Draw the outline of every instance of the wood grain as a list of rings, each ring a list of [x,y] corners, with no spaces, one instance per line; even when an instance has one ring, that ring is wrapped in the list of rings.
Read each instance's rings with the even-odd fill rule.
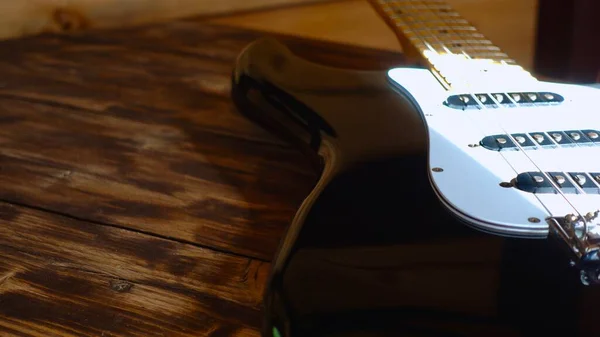
[[[189,22],[137,30],[130,30],[77,37],[50,37],[4,43],[0,49],[1,98],[0,159],[2,163],[0,199],[41,208],[103,223],[129,227],[148,233],[266,260],[270,259],[281,232],[291,218],[303,195],[308,193],[313,179],[303,158],[233,110],[229,97],[229,77],[234,58],[252,35],[216,27],[198,29],[197,23]]]
[[[247,43],[266,32],[207,25],[189,20],[113,31],[89,32],[67,35],[47,35],[0,43],[0,257],[0,336],[258,336],[260,299],[270,260],[287,223],[316,178],[301,155],[240,116],[229,102],[229,76],[235,57]],[[299,53],[325,63],[358,68],[384,68],[404,62],[400,54],[282,37]]]
[[[0,42],[0,233],[0,336],[259,336],[261,296],[271,260],[283,231],[317,178],[304,156],[246,119],[234,109],[229,97],[230,75],[235,58],[244,47],[263,33],[187,20],[119,30],[70,35],[50,35]],[[278,36],[297,52],[315,61],[358,68],[384,68],[403,62],[400,54]]]
[[[311,3],[328,0],[203,0],[68,0],[0,0],[0,39],[12,38],[33,35],[45,32],[70,32],[93,28],[111,28],[166,21],[186,17],[212,15],[235,12]]]
[[[234,256],[154,237],[127,230],[107,227],[20,207],[0,203],[0,329],[2,335],[33,336],[202,336],[207,335],[256,336],[260,321],[258,309],[262,288],[269,264],[247,258]]]

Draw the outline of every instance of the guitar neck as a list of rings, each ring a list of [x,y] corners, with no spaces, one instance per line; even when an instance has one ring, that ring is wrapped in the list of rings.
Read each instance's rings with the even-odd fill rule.
[[[369,0],[369,2],[376,11],[394,31],[398,37],[405,52],[410,56],[416,56],[423,61],[438,78],[446,88],[459,87],[472,87],[491,80],[497,83],[502,81],[511,82],[535,79],[497,46],[489,40],[443,0]]]

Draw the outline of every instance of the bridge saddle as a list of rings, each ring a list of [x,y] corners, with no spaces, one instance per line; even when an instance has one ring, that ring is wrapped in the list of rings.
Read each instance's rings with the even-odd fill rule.
[[[551,231],[554,234],[561,240],[573,255],[573,265],[579,267],[581,274],[581,280],[583,284],[588,285],[594,284],[600,286],[600,210],[595,210],[582,215],[568,214],[563,217],[553,217],[548,219]]]

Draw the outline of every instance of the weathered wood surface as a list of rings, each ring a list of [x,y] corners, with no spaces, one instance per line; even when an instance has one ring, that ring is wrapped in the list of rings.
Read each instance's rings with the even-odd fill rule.
[[[229,98],[230,72],[237,53],[260,33],[187,21],[109,32],[100,32],[74,36],[49,35],[0,43],[0,265],[0,336],[258,336],[260,300],[270,261],[283,231],[316,178],[304,157],[241,116],[233,108]],[[288,38],[291,47],[316,60],[359,68],[383,68],[400,62],[399,55]]]
[[[298,198],[305,189],[300,182],[309,182],[302,159],[233,111],[229,96],[230,71],[235,57],[248,38],[231,32],[221,34],[217,28],[199,29],[197,24],[187,23],[142,31],[132,30],[112,34],[67,38],[51,37],[6,43],[0,49],[0,89],[2,125],[0,129],[2,162],[0,199],[30,205],[103,223],[115,223],[158,235],[267,260],[274,248],[278,230],[286,224]]]
[[[298,5],[330,0],[16,0],[0,0],[0,39],[15,38],[47,32],[68,32],[99,28],[112,28],[159,22],[180,18],[217,15],[226,13],[250,11],[276,7]]]
[[[256,336],[261,287],[268,270],[268,264],[248,258],[231,255],[121,229],[89,223],[26,208],[1,203],[0,209],[0,335],[51,336],[110,336],[135,334],[141,336],[191,336],[214,335]]]

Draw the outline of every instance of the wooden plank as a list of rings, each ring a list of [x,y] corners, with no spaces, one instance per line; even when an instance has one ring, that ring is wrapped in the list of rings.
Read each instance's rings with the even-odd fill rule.
[[[220,26],[203,26],[193,21],[187,21],[78,36],[46,36],[0,42],[0,200],[31,206],[105,224],[136,229],[150,234],[270,261],[280,237],[302,200],[309,192],[316,178],[303,156],[243,117],[234,109],[229,97],[230,74],[235,58],[245,45],[262,34]],[[282,37],[306,56],[339,65],[364,67],[389,66],[402,62],[399,54],[335,46]]]
[[[229,76],[234,59],[245,45],[263,34],[219,26],[209,26],[189,21],[75,36],[43,36],[0,43],[0,186],[0,332],[1,336],[259,336],[261,295],[275,248],[283,231],[303,197],[308,193],[315,178],[302,156],[235,112],[229,99]],[[313,60],[358,68],[384,68],[402,61],[401,55],[279,36],[294,49]]]
[[[106,227],[0,202],[0,334],[23,336],[190,336],[257,336],[260,325],[259,307],[262,289],[268,270],[269,264],[248,258],[234,256],[150,236],[128,230]]]
[[[46,36],[25,40],[4,41],[0,49],[0,199],[41,208],[103,223],[132,228],[157,235],[267,260],[271,258],[279,238],[305,195],[309,192],[315,177],[304,157],[252,123],[235,111],[229,97],[230,72],[235,58],[244,46],[258,35],[223,27],[203,27],[194,22],[181,22],[115,32],[100,32],[83,36]]]
[[[294,8],[282,8],[265,11],[226,16],[209,20],[211,22],[264,31],[291,34],[302,37],[352,45],[400,52],[402,50],[395,35],[365,0],[347,0],[342,1],[322,3]],[[531,69],[532,65],[535,41],[537,0],[445,0],[463,16],[510,56],[527,69]]]
[[[0,39],[12,38],[38,34],[44,32],[70,32],[93,28],[120,27],[166,21],[186,17],[212,15],[243,11],[256,10],[274,7],[312,3],[325,0],[188,0],[43,0],[0,0]]]

